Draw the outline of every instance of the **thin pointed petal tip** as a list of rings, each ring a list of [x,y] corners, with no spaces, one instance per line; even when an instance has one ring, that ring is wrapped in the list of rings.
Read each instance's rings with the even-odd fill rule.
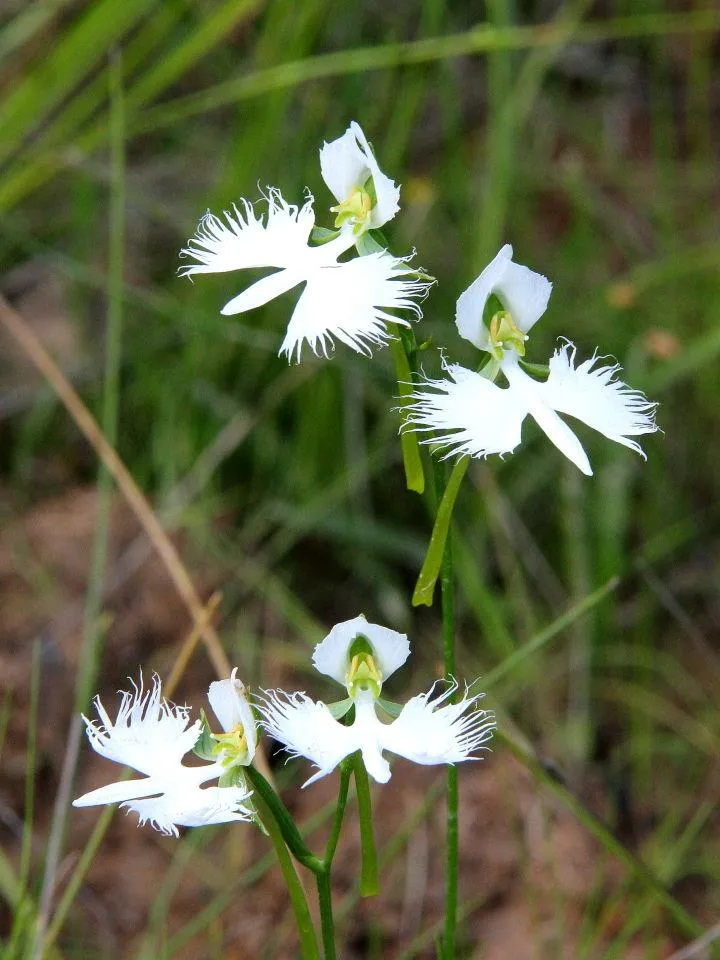
[[[522,426],[525,416],[532,416],[553,444],[587,476],[592,476],[593,471],[583,445],[559,414],[574,417],[611,440],[631,449],[645,458],[644,452],[634,437],[655,432],[659,429],[655,422],[656,404],[618,379],[619,364],[604,364],[597,354],[582,363],[576,363],[576,348],[568,340],[550,357],[548,381],[537,381],[522,369],[516,356],[509,355],[499,364],[509,384],[503,389],[482,376],[457,364],[442,364],[449,378],[433,379],[428,377],[413,386],[410,403],[404,407],[405,419],[402,428],[420,434],[420,442],[447,449],[446,456],[469,456],[478,458],[512,453],[521,442]]]

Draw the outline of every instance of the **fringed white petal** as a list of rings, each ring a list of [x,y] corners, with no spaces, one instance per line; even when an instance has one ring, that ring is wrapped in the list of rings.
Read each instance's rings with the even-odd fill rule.
[[[520,442],[522,423],[527,413],[527,407],[520,403],[511,389],[502,389],[484,377],[457,364],[443,365],[452,378],[436,380],[426,378],[425,382],[413,390],[411,403],[404,407],[406,418],[404,428],[421,434],[428,433],[420,442],[449,448],[446,456],[486,457],[491,454],[504,454],[513,452]]]
[[[254,757],[258,739],[255,719],[250,705],[248,701],[244,684],[236,678],[237,668],[232,671],[230,678],[226,680],[211,682],[208,692],[208,699],[213,710],[225,731],[228,732],[241,725],[247,744],[247,763],[251,763]]]
[[[459,297],[456,308],[456,324],[460,335],[481,349],[489,350],[489,333],[483,322],[483,312],[490,294],[497,295],[521,332],[527,333],[546,310],[553,285],[542,275],[512,261],[513,247],[506,244],[494,259]]]
[[[466,693],[458,703],[448,702],[457,689],[457,683],[451,683],[445,692],[434,697],[435,685],[428,692],[412,698],[403,708],[400,714],[393,723],[382,728],[382,746],[386,749],[417,763],[428,765],[444,763],[456,763],[471,759],[477,759],[477,753],[491,737],[496,725],[493,713],[476,708],[477,703],[485,694],[470,696]]]
[[[157,830],[167,835],[178,836],[178,826],[195,827],[232,822],[249,822],[252,818],[252,813],[246,805],[251,793],[240,787],[210,787],[201,789],[188,790],[182,793],[171,793],[148,799],[128,801],[122,805],[138,814],[140,827],[148,822]]]
[[[368,179],[372,178],[377,201],[371,212],[369,223],[370,228],[378,228],[395,216],[399,209],[400,188],[381,171],[370,146],[359,124],[353,121],[342,136],[330,142],[326,142],[320,151],[320,162],[323,179],[338,202],[341,203],[348,199],[354,189],[363,187]]]
[[[426,295],[429,283],[411,279],[413,272],[406,260],[395,258],[386,252],[379,252],[315,270],[307,275],[307,285],[295,308],[279,351],[289,359],[300,360],[303,344],[307,343],[316,355],[328,356],[336,338],[358,352],[370,355],[372,347],[384,344],[391,338],[386,327],[387,321],[407,325],[407,320],[391,314],[389,310],[407,310],[418,318],[423,314],[417,301]]]
[[[373,649],[376,663],[381,672],[383,682],[401,666],[406,662],[410,652],[410,646],[406,635],[376,624],[369,623],[362,614],[353,619],[336,624],[325,638],[315,646],[313,657],[313,664],[318,671],[334,679],[341,684],[345,684],[349,650],[354,640],[360,635],[367,638]]]
[[[313,199],[310,195],[301,207],[288,204],[276,188],[268,188],[266,217],[257,214],[252,204],[244,199],[218,217],[208,211],[201,220],[195,235],[181,252],[181,256],[195,259],[197,263],[181,267],[180,274],[186,276],[202,273],[220,273],[239,269],[273,267],[282,268],[299,265],[308,255],[308,240],[314,224]]]
[[[262,718],[261,725],[269,735],[281,743],[291,757],[301,756],[311,761],[319,770],[302,786],[307,786],[332,772],[342,759],[360,748],[354,727],[344,726],[333,718],[327,706],[321,702],[315,702],[302,693],[287,694],[283,691],[268,691],[258,701]]]
[[[631,437],[655,432],[658,428],[654,420],[657,404],[650,402],[642,392],[634,390],[615,377],[621,368],[618,364],[598,365],[602,358],[595,356],[575,366],[576,347],[568,342],[555,351],[550,361],[550,374],[546,383],[542,385],[542,394],[547,404],[560,412],[577,418],[606,437],[635,451],[645,458],[643,450]]]
[[[159,775],[178,766],[183,756],[192,749],[200,734],[199,720],[189,726],[189,708],[174,705],[162,699],[160,679],[154,675],[150,690],[144,689],[141,676],[139,687],[133,684],[133,692],[123,692],[116,720],[112,721],[97,696],[93,702],[101,722],[90,720],[83,716],[89,741],[94,750],[104,757],[150,775]]]

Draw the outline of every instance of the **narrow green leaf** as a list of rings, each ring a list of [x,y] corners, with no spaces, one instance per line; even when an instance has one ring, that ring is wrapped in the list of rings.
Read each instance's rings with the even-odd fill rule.
[[[227,0],[224,4],[202,23],[202,28],[170,49],[159,61],[155,58],[152,66],[126,91],[125,110],[128,118],[139,112],[141,107],[156,98],[223,40],[238,22],[252,13],[261,0]],[[95,84],[91,84],[79,92],[51,126],[49,140],[45,137],[30,151],[31,157],[29,163],[24,153],[22,161],[15,164],[10,179],[4,179],[0,187],[0,210],[6,211],[16,205],[25,196],[55,174],[63,165],[64,152],[53,147],[74,135],[80,122],[86,119],[96,103]],[[128,42],[133,64],[145,61],[146,37],[152,40],[152,34],[158,32],[160,36],[154,46],[162,45],[162,33],[170,29],[176,19],[162,10],[152,21],[152,30],[146,29]],[[74,147],[78,152],[90,154],[107,139],[108,123],[106,114],[101,112],[99,120],[76,137]],[[6,117],[7,103],[0,112],[0,131],[6,136],[5,123],[14,118]],[[122,7],[124,15],[132,3],[128,0]],[[27,131],[23,130],[15,137],[19,142]],[[143,5],[146,0],[131,0],[133,4]],[[0,160],[3,156],[3,143],[0,143]],[[113,6],[116,0],[109,0],[107,6]],[[105,47],[111,46],[111,37]]]
[[[399,716],[402,710],[402,705],[395,703],[384,698],[380,697],[377,701],[377,705],[389,716],[395,719]]]
[[[45,28],[52,19],[58,17],[63,7],[67,6],[72,0],[55,0],[43,2],[36,0],[36,2],[20,9],[17,15],[3,27],[0,33],[0,62],[6,63],[8,58],[17,50],[30,41]]]
[[[181,77],[187,74],[193,65],[228,37],[239,21],[250,15],[260,4],[261,0],[226,0],[210,14],[199,21],[197,29],[187,35],[182,43],[158,57],[152,69],[142,76],[128,93],[129,107],[131,111],[150,101]]]
[[[201,759],[209,761],[213,761],[218,758],[217,741],[212,735],[205,711],[201,710],[200,720],[201,724],[201,732],[193,748],[193,753]]]
[[[469,465],[469,457],[463,457],[457,461],[450,475],[438,509],[426,556],[415,587],[412,600],[413,606],[424,605],[432,606],[434,588],[439,574],[449,530],[454,506],[462,479]]]
[[[571,607],[557,618],[547,627],[538,633],[525,644],[505,659],[483,678],[483,689],[488,689],[515,668],[546,645],[560,633],[585,614],[616,589],[620,582],[620,578],[613,576],[604,584]]]
[[[425,488],[425,479],[417,436],[414,432],[402,430],[400,437],[407,489],[422,494]],[[396,324],[388,324],[394,339],[390,340],[390,347],[394,362],[398,388],[398,393],[402,410],[408,401],[412,392],[412,380],[410,364],[398,329]]]
[[[21,884],[14,870],[13,865],[0,847],[0,895],[10,907],[15,907],[19,901],[21,896]]]
[[[363,898],[375,896],[379,893],[379,876],[377,850],[374,838],[371,797],[368,775],[360,751],[352,755],[357,795],[358,817],[360,827],[361,847],[361,862],[360,893]]]
[[[483,23],[465,32],[398,43],[392,43],[335,51],[284,63],[222,82],[198,92],[184,95],[144,111],[133,133],[185,121],[190,115],[203,114],[224,105],[255,97],[274,90],[297,86],[312,80],[418,64],[498,50],[525,50],[558,45],[572,36],[573,42],[583,44],[628,37],[715,32],[720,24],[720,16],[714,9],[682,14],[655,14],[625,16],[591,22],[574,27],[559,23],[539,31],[534,24],[498,29]]]

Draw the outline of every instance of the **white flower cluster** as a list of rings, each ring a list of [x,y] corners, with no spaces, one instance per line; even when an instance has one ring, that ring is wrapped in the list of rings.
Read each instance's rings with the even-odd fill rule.
[[[292,755],[305,757],[319,768],[308,784],[330,773],[346,757],[359,750],[370,775],[383,784],[391,777],[384,750],[421,764],[455,763],[476,758],[478,749],[490,738],[495,725],[491,713],[475,708],[482,695],[464,695],[454,703],[457,684],[451,682],[444,692],[434,696],[434,688],[406,702],[392,722],[381,722],[376,710],[393,710],[393,706],[379,697],[383,682],[405,662],[411,650],[406,636],[372,623],[361,616],[336,625],[314,650],[314,667],[347,687],[348,698],[335,706],[312,700],[303,693],[267,692],[256,701],[261,726]],[[207,697],[225,733],[211,736],[217,760],[187,767],[182,759],[202,741],[204,728],[199,720],[189,725],[189,710],[162,700],[160,683],[156,676],[149,691],[140,684],[122,695],[117,717],[113,723],[98,697],[94,702],[100,722],[85,719],[89,743],[100,755],[143,773],[145,778],[115,782],[87,793],[73,802],[78,807],[119,802],[161,832],[177,836],[179,826],[198,826],[254,819],[250,789],[240,784],[203,787],[206,782],[229,777],[244,784],[241,768],[250,764],[256,752],[258,724],[235,670],[229,679],[211,683]]]
[[[310,194],[302,206],[288,205],[277,188],[267,188],[265,218],[245,199],[220,218],[208,212],[182,254],[196,262],[181,269],[185,276],[253,268],[275,269],[228,302],[221,312],[231,316],[259,306],[304,283],[279,350],[299,362],[305,342],[318,355],[328,356],[336,338],[361,354],[389,340],[388,321],[408,326],[408,320],[388,311],[405,310],[416,320],[422,316],[418,301],[426,295],[429,283],[408,265],[409,258],[397,258],[381,247],[349,260],[340,260],[369,230],[378,229],[399,211],[399,187],[382,172],[361,127],[354,121],[343,135],[320,149],[321,174],[337,201],[335,231],[325,231],[324,243],[311,244],[316,219]],[[491,356],[494,362],[480,372],[442,361],[449,378],[414,383],[413,402],[405,407],[404,429],[428,435],[421,442],[448,449],[448,453],[476,457],[512,453],[520,443],[523,422],[529,414],[557,447],[587,476],[593,473],[582,443],[558,414],[573,416],[607,437],[644,455],[634,436],[655,432],[655,405],[617,379],[618,364],[604,364],[597,355],[577,365],[575,345],[565,340],[550,359],[545,380],[537,380],[522,367],[529,331],[546,310],[552,287],[545,277],[512,261],[512,246],[506,245],[457,301],[456,325],[460,335]],[[491,296],[502,305],[486,324],[484,314]],[[508,384],[503,388],[493,382],[500,370]]]
[[[219,218],[208,212],[183,254],[196,262],[183,268],[184,275],[261,268],[274,270],[229,301],[221,312],[230,316],[257,307],[303,284],[279,352],[299,361],[304,343],[326,357],[336,338],[362,354],[390,339],[387,322],[409,324],[388,311],[404,310],[419,319],[418,300],[427,293],[428,280],[367,236],[397,214],[400,188],[381,171],[361,127],[353,122],[344,134],[320,149],[321,174],[336,200],[334,230],[316,231],[312,195],[300,207],[288,204],[277,189],[268,187],[264,217],[245,199]],[[421,433],[421,441],[454,455],[480,457],[512,453],[521,442],[522,425],[529,414],[560,451],[588,476],[593,472],[582,444],[560,414],[576,418],[608,438],[644,455],[635,437],[655,431],[655,404],[616,378],[619,368],[596,357],[577,364],[575,345],[564,340],[545,367],[529,366],[524,359],[529,332],[547,309],[552,286],[544,276],[512,261],[512,248],[507,244],[457,301],[456,323],[459,334],[488,356],[477,371],[441,361],[449,377],[413,383],[402,429]],[[382,698],[383,684],[409,657],[408,637],[358,617],[336,625],[314,651],[314,667],[346,688],[347,698],[330,706],[301,692],[266,691],[256,702],[260,725],[293,756],[304,756],[318,768],[307,784],[329,774],[347,757],[359,751],[369,775],[382,784],[391,777],[386,752],[423,764],[452,764],[476,758],[495,729],[493,715],[477,707],[481,694],[459,693],[452,678],[438,693],[436,684],[401,707]],[[100,755],[143,773],[143,778],[112,783],[79,797],[76,807],[119,802],[163,832],[177,835],[178,827],[257,819],[243,768],[253,762],[258,738],[255,715],[234,672],[230,678],[211,684],[207,696],[224,732],[212,735],[202,720],[190,724],[189,710],[164,701],[158,679],[123,694],[115,722],[96,698],[97,721],[84,718],[90,743]],[[192,750],[206,762],[188,767],[182,759]],[[360,256],[341,260],[355,246]],[[502,373],[506,386],[493,382]]]

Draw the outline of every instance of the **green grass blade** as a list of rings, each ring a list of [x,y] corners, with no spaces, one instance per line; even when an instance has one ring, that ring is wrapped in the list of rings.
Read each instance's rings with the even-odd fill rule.
[[[98,0],[88,6],[83,14],[50,54],[38,61],[0,107],[0,161],[6,159],[22,142],[25,137],[40,125],[50,112],[102,59],[110,46],[121,39],[128,30],[147,13],[147,0]]]
[[[418,440],[416,432],[403,429],[400,434],[400,438],[407,489],[422,494],[425,488],[425,478]],[[405,404],[412,393],[412,375],[407,355],[397,329],[397,325],[389,324],[390,332],[394,334],[390,342],[390,347],[394,362],[398,393],[401,404]]]
[[[484,25],[462,33],[413,41],[365,47],[324,54],[284,64],[219,84],[206,90],[180,98],[144,112],[133,132],[181,122],[190,116],[286,87],[293,87],[312,80],[418,64],[498,50],[521,50],[547,46],[553,47],[567,39],[567,25],[560,23],[550,27],[520,26],[500,30]],[[684,14],[655,14],[613,18],[579,26],[572,35],[575,42],[590,43],[620,38],[713,32],[720,27],[720,11],[707,10]]]
[[[9,56],[31,40],[57,16],[73,0],[35,0],[34,3],[19,11],[17,15],[0,30],[0,63],[5,62]]]
[[[412,606],[424,605],[432,606],[434,589],[439,575],[455,503],[462,480],[469,465],[470,458],[464,456],[455,463],[449,477],[441,500],[439,504],[427,552],[413,593]]]
[[[569,609],[546,628],[541,631],[492,670],[483,679],[483,688],[489,688],[507,675],[545,646],[560,633],[590,610],[619,586],[620,581],[618,577],[613,577],[606,583]]]

